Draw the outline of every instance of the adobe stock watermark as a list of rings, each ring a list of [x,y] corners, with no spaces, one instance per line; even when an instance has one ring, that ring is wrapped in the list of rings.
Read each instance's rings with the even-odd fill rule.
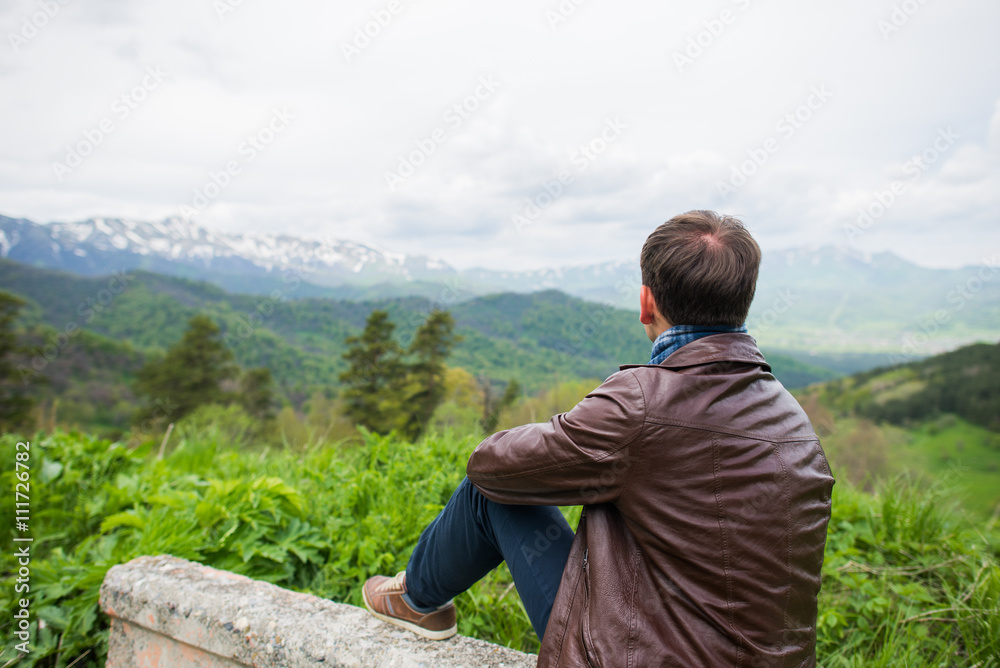
[[[699,58],[723,35],[727,28],[737,20],[738,13],[731,9],[727,8],[721,11],[717,17],[702,21],[703,29],[693,35],[689,36],[685,48],[681,51],[674,51],[672,55],[675,65],[680,73],[684,72],[685,67],[691,65]],[[741,12],[747,9],[752,5],[752,0],[731,0]]]
[[[965,308],[987,284],[996,279],[1000,273],[1000,257],[995,254],[988,258],[983,256],[980,266],[974,275],[955,285],[946,295],[946,301],[951,308],[937,310],[933,315],[916,322],[918,332],[905,337],[899,353],[888,355],[889,364],[894,368],[922,358],[923,353],[934,353],[928,347],[934,337],[944,325],[951,321],[953,315]]]
[[[22,17],[20,29],[16,32],[10,31],[7,36],[9,44],[16,55],[21,47],[25,46],[39,34],[60,12],[71,0],[38,0],[39,11],[35,11],[29,16]]]
[[[577,10],[587,0],[562,0],[552,9],[546,10],[544,15],[549,25],[551,32],[556,32],[559,26],[569,20],[575,14]]]
[[[450,278],[441,284],[441,288],[435,297],[429,299],[426,305],[412,311],[405,320],[401,321],[401,327],[405,329],[398,338],[400,344],[405,348],[409,346],[418,329],[434,311],[448,311],[458,303],[462,298],[470,293],[471,286],[460,277],[456,276]]]
[[[163,82],[168,73],[159,66],[146,67],[145,74],[140,82],[114,99],[110,106],[111,115],[102,118],[95,127],[87,128],[82,131],[83,138],[71,145],[66,146],[66,152],[62,161],[57,161],[52,164],[53,172],[59,182],[83,164],[105,140],[110,135],[119,127],[119,123],[126,121],[132,114]]]
[[[237,157],[227,161],[221,169],[209,172],[208,178],[202,186],[193,189],[193,195],[190,205],[180,205],[180,215],[187,221],[204,210],[230,186],[234,178],[240,174],[245,166],[251,163],[274,141],[276,137],[288,128],[294,116],[285,106],[280,109],[274,109],[271,116],[262,128],[244,139],[237,148]]]
[[[756,338],[776,324],[782,315],[786,313],[795,305],[799,298],[791,288],[784,288],[775,293],[775,296],[770,305],[758,314],[748,320],[746,325],[749,332]]]
[[[49,364],[58,358],[70,343],[82,330],[83,325],[87,325],[111,306],[115,299],[126,290],[135,277],[123,269],[112,273],[104,287],[78,304],[76,314],[80,318],[68,321],[58,333],[50,335],[39,354],[34,356],[27,365],[19,365],[18,370],[22,383],[27,385],[33,377],[44,371]]]
[[[303,274],[313,274],[317,269],[317,260],[315,256],[311,258],[304,258],[294,266],[283,269],[282,278],[283,287],[273,289],[267,297],[260,299],[254,304],[254,308],[243,315],[238,315],[236,325],[224,333],[223,342],[232,349],[240,342],[248,339],[254,335],[275,313],[277,305],[287,302],[292,294],[298,290],[304,281]],[[329,238],[322,243],[321,248],[327,248],[331,245]]]
[[[232,349],[240,342],[247,340],[274,315],[277,305],[286,302],[289,298],[289,294],[294,293],[303,282],[297,270],[289,269],[283,272],[282,281],[285,287],[281,288],[276,288],[265,298],[259,299],[255,304],[253,309],[244,315],[237,315],[237,324],[223,335],[223,342]]]
[[[349,41],[341,43],[341,51],[349,65],[355,57],[359,55],[391,24],[402,8],[401,0],[389,0],[385,7],[371,12],[371,19],[360,26],[355,27],[353,39]]]
[[[877,220],[883,217],[887,212],[910,187],[914,183],[920,179],[925,172],[956,144],[960,136],[949,127],[939,128],[935,139],[919,154],[913,156],[901,165],[902,173],[910,178],[903,180],[895,180],[886,188],[876,192],[870,203],[858,209],[858,215],[854,224],[844,225],[843,230],[848,242],[853,244],[871,228]]]
[[[891,13],[887,19],[880,19],[877,23],[877,27],[885,41],[889,40],[891,35],[904,27],[920,10],[927,2],[927,0],[904,0],[901,2],[893,5]]]
[[[426,137],[414,139],[415,148],[405,155],[399,153],[397,171],[385,171],[384,176],[389,190],[393,192],[435,153],[438,147],[447,140],[450,132],[457,131],[496,91],[502,85],[492,75],[480,76],[475,89],[471,93],[449,107],[442,115],[442,120],[447,124],[448,128],[435,127]]]
[[[835,94],[826,88],[825,83],[811,88],[809,94],[802,103],[793,110],[782,115],[773,125],[779,137],[768,137],[760,147],[747,150],[748,158],[738,165],[731,165],[731,172],[728,180],[717,182],[716,187],[719,195],[725,198],[745,185],[754,174],[767,163],[771,156],[779,151],[782,140],[786,141],[792,138],[829,100]]]
[[[539,558],[555,544],[565,544],[566,541],[572,540],[572,530],[564,535],[564,526],[557,523],[551,523],[542,530],[535,530],[534,535],[530,538],[530,542],[520,544],[522,553],[529,565]]]
[[[577,355],[594,335],[604,331],[604,325],[608,318],[619,312],[619,308],[610,303],[603,303],[599,309],[588,311],[584,320],[567,328],[564,332],[564,336],[553,346],[558,352],[572,356]],[[641,283],[641,278],[637,275],[629,275],[621,278],[614,285],[615,293],[621,297],[630,296],[637,297]]]
[[[542,214],[549,207],[564,194],[566,188],[575,182],[575,177],[571,168],[561,168],[551,181],[544,180],[540,191],[531,197],[525,198],[525,204],[521,211],[511,215],[511,221],[520,235],[526,226],[533,224]],[[606,152],[611,144],[618,140],[629,125],[617,117],[605,119],[604,127],[597,135],[587,142],[578,146],[570,155],[570,163],[579,174],[585,172],[593,162]]]
[[[220,21],[224,20],[227,16],[229,14],[235,11],[244,4],[244,0],[213,0],[213,7]]]
[[[605,458],[600,475],[585,482],[580,488],[579,493],[584,505],[592,505],[609,501],[617,497],[621,488],[637,462],[628,445],[627,445]]]

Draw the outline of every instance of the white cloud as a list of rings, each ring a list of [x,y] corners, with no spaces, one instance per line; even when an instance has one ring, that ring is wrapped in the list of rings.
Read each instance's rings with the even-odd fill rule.
[[[275,107],[293,109],[295,119],[199,217],[200,222],[225,229],[342,236],[396,250],[440,256],[456,266],[535,267],[634,257],[647,233],[670,215],[691,208],[714,207],[744,215],[764,247],[846,242],[844,231],[881,190],[902,177],[905,163],[932,143],[939,128],[952,127],[960,138],[854,243],[868,251],[890,249],[923,263],[941,266],[976,262],[985,248],[1000,250],[1000,167],[1000,57],[993,34],[1000,7],[989,0],[928,1],[885,37],[878,22],[893,19],[893,0],[848,0],[835,6],[782,1],[730,0],[698,5],[629,0],[618,3],[583,3],[553,30],[545,13],[559,4],[518,0],[493,6],[446,0],[400,1],[401,9],[348,64],[342,49],[388,3],[375,0],[349,6],[308,0],[275,3],[243,2],[222,17],[202,0],[70,1],[15,53],[8,40],[39,7],[37,0],[15,0],[0,8],[0,82],[7,102],[0,109],[5,140],[0,149],[0,213],[46,221],[105,215],[157,218],[174,213],[266,123]],[[433,153],[395,192],[386,187],[385,174],[438,127],[448,131]],[[59,182],[51,166],[108,117],[116,126],[79,167]],[[543,192],[563,168],[575,178],[520,234],[510,218]],[[574,167],[573,154],[615,116],[629,127],[582,171]],[[125,118],[118,118],[111,106],[157,65],[170,75]],[[723,199],[716,187],[772,137],[780,144],[736,192]],[[476,90],[480,77],[494,77],[501,85],[455,128],[444,115]],[[817,85],[833,94],[788,136],[779,122],[801,108]],[[674,60],[691,42],[702,42],[701,53],[679,72]],[[716,22],[724,9],[733,13],[722,30]]]

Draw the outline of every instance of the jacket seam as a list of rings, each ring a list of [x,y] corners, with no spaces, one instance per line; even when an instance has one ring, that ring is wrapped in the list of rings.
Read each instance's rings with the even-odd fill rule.
[[[632,565],[632,571],[633,577],[631,591],[629,631],[629,635],[627,647],[627,664],[628,668],[632,668],[635,664],[635,645],[638,633],[637,622],[638,614],[636,600],[638,587],[639,573],[639,569],[641,562],[641,553],[637,547],[633,546]]]
[[[625,447],[627,447],[634,442],[639,442],[639,449],[642,449],[642,442],[641,438],[644,434],[646,430],[646,411],[648,403],[646,398],[645,391],[637,375],[633,372],[631,372],[632,377],[639,389],[642,400],[642,408],[640,414],[642,417],[642,422],[636,435]],[[628,474],[614,503],[620,502],[633,478],[637,467],[633,464],[638,458],[640,454],[637,450],[632,457],[632,465],[629,466]]]
[[[774,438],[768,435],[721,427],[667,418],[659,418],[646,416],[645,421],[669,426],[676,426],[716,433],[720,433],[747,438],[753,440],[762,441],[774,444],[779,443],[814,442],[818,440],[816,436],[807,436],[788,438]]]
[[[744,364],[767,368],[767,372],[770,373],[770,365],[763,357],[759,358],[741,358],[720,356],[707,358],[701,360],[682,363],[669,364],[665,362],[658,364],[627,364],[619,366],[619,370],[628,370],[636,368],[658,368],[673,371],[711,364],[722,363]]]
[[[775,455],[782,469],[785,505],[785,547],[786,587],[785,602],[783,612],[783,623],[785,630],[790,628],[788,613],[790,603],[792,574],[791,572],[791,502],[787,468],[778,447],[772,446]],[[780,668],[785,665],[786,653],[782,651]]]
[[[562,626],[562,633],[560,639],[558,650],[554,658],[554,665],[560,665],[559,661],[563,653],[570,624],[572,620],[572,615],[568,612],[566,616],[565,622]],[[582,569],[581,567],[573,583],[572,593],[567,607],[567,611],[572,611],[579,587],[581,577],[583,577]]]
[[[726,602],[729,625],[737,641],[737,668],[742,667],[743,653],[743,638],[741,633],[736,630],[733,606],[733,585],[730,571],[728,537],[726,518],[722,500],[720,475],[721,469],[718,439],[713,435],[712,444],[713,472],[715,481],[714,490],[716,501],[717,517],[722,539],[722,558],[726,589]]]

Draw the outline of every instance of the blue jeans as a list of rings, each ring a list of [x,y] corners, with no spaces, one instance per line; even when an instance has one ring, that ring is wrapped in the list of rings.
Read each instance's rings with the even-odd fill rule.
[[[423,532],[409,560],[406,578],[407,593],[415,604],[427,606],[440,605],[468,589],[505,560],[532,625],[540,640],[543,636],[568,557],[574,534],[558,508],[550,506],[507,505],[489,501],[466,477],[455,491],[445,508]]]

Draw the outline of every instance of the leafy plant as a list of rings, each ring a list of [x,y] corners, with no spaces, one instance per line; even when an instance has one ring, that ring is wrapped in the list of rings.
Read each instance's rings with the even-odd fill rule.
[[[84,434],[59,432],[32,440],[32,476],[40,491],[32,517],[31,652],[19,665],[93,667],[105,665],[108,619],[98,611],[98,591],[108,568],[141,555],[167,553],[359,606],[361,585],[371,574],[392,574],[404,568],[421,530],[436,516],[460,481],[476,437],[430,434],[415,443],[363,431],[361,444],[349,447],[328,442],[301,449],[267,449],[230,441],[212,421],[178,426],[175,445],[161,460],[152,442],[135,449]],[[868,494],[840,481],[835,489],[818,620],[819,661],[822,666],[996,666],[1000,653],[1000,572],[994,535],[979,531],[950,509],[946,485],[926,487],[909,478],[897,478]],[[457,600],[460,632],[528,651],[539,647],[508,571],[502,566]],[[16,558],[4,552],[0,610],[15,611]],[[5,526],[14,526],[12,499],[2,500]],[[579,519],[579,507],[563,509],[572,527]],[[20,656],[9,644],[0,658],[0,664]],[[4,471],[0,480],[13,490],[13,471]]]

